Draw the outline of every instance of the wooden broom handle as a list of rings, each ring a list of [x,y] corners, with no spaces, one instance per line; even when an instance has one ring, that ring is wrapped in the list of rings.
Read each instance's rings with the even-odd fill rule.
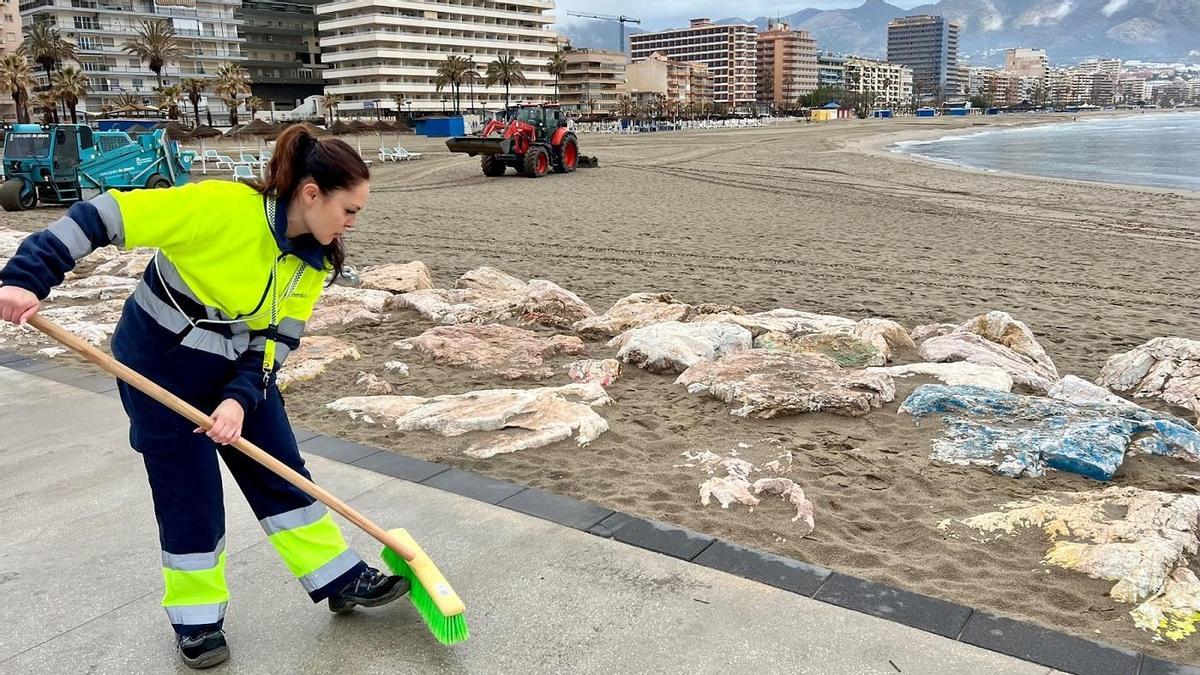
[[[27,323],[143,393],[175,411],[206,431],[212,427],[214,421],[207,415],[157,384],[92,346],[80,338],[37,313]],[[232,444],[235,448],[338,513],[411,563],[416,556],[416,552],[342,501],[244,438]]]

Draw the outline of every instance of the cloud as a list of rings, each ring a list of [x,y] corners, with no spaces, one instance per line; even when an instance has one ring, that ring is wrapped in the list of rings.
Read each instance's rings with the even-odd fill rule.
[[[1129,0],[1110,0],[1102,9],[1103,14],[1106,16],[1110,16],[1116,12],[1119,11],[1127,5]]]

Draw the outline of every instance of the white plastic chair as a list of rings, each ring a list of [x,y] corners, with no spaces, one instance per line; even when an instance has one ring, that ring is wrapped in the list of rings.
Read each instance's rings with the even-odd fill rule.
[[[423,153],[413,153],[406,150],[405,148],[398,146],[395,151],[398,158],[402,160],[417,160],[423,158]]]
[[[380,146],[378,154],[378,159],[383,162],[392,161],[401,161],[394,149]]]

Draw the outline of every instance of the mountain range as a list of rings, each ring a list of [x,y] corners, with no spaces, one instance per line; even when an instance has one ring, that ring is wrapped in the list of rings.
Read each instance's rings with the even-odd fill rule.
[[[1045,48],[1052,64],[1065,64],[1092,57],[1152,60],[1187,60],[1200,63],[1200,0],[943,0],[905,10],[881,0],[866,0],[859,8],[824,10],[808,8],[781,17],[723,18],[716,23],[750,23],[764,30],[772,19],[786,20],[793,28],[808,30],[817,40],[821,50],[880,58],[886,57],[887,22],[896,17],[920,14],[942,15],[960,24],[960,60],[970,64],[1002,63],[1005,47]],[[562,27],[575,46],[618,49],[618,27],[608,22],[580,22]],[[645,32],[627,27],[627,34]]]

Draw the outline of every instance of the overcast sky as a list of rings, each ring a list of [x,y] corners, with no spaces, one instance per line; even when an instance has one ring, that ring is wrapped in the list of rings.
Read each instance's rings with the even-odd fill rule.
[[[788,15],[809,7],[821,9],[833,9],[855,7],[862,4],[862,0],[737,0],[557,0],[555,14],[560,23],[570,23],[588,20],[569,16],[567,12],[571,10],[603,14],[626,15],[643,20],[639,28],[649,30],[686,25],[687,20],[694,17],[706,17],[716,20],[735,16],[751,19],[761,16]],[[907,9],[928,0],[891,0],[891,3]]]

